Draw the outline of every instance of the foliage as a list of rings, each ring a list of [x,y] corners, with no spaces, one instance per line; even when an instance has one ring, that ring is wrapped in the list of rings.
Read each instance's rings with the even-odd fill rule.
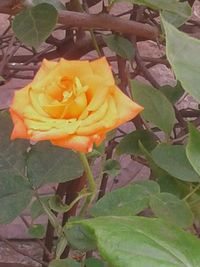
[[[6,84],[13,78],[32,80],[43,58],[56,59],[62,57],[69,59],[77,59],[88,56],[87,52],[92,52],[92,57],[96,57],[95,49],[99,57],[106,56],[113,69],[114,78],[120,89],[145,108],[140,115],[131,121],[127,127],[121,127],[107,135],[106,141],[85,156],[81,153],[80,158],[77,152],[55,146],[46,141],[36,143],[21,139],[9,140],[13,127],[8,110],[0,110],[0,224],[9,224],[25,211],[30,213],[31,221],[26,223],[28,228],[27,233],[32,238],[45,240],[50,256],[44,256],[45,264],[51,267],[84,267],[128,267],[158,266],[169,267],[195,267],[200,266],[200,243],[199,239],[200,225],[200,138],[199,124],[200,80],[199,69],[200,41],[186,32],[189,27],[195,31],[200,22],[190,18],[194,1],[160,0],[109,0],[98,15],[90,13],[97,3],[104,3],[99,0],[78,1],[38,0],[29,1],[25,0],[12,7],[6,4],[0,4],[0,13],[7,13],[13,16],[8,28],[1,35],[1,44],[0,85]],[[130,181],[124,176],[127,161],[145,168],[145,180],[141,182],[141,177],[133,174]],[[172,84],[164,84],[160,82],[161,65],[175,76]],[[143,42],[147,45],[151,44],[160,55],[145,56]],[[41,197],[40,190],[49,185],[53,189],[51,195]],[[194,105],[187,109],[181,104],[184,97],[191,98]],[[45,214],[49,217],[48,226],[38,223],[37,218]],[[117,16],[114,10],[119,7],[119,1],[132,9],[120,10]],[[97,69],[95,86],[99,85],[99,74],[103,70]],[[119,180],[120,187],[113,188]]]

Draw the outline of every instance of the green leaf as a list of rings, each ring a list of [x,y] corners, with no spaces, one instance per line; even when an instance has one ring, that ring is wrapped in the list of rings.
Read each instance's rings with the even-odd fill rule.
[[[28,230],[28,234],[32,237],[35,238],[40,239],[44,238],[45,234],[45,229],[44,225],[40,224],[36,224],[32,225]]]
[[[10,117],[8,113],[3,110],[0,114],[0,212],[0,223],[3,224],[9,223],[13,221],[28,205],[32,197],[32,192],[31,187],[27,178],[24,174],[25,169],[26,155],[26,151],[29,145],[27,141],[22,140],[10,141],[10,137],[12,129],[12,123]]]
[[[49,197],[49,202],[48,202],[51,209],[57,212],[63,212],[61,213],[67,212],[70,208],[70,206],[66,204],[63,204],[62,200],[61,200],[60,196],[56,195],[54,197],[53,195],[50,199]]]
[[[61,10],[66,10],[66,7],[58,0],[33,0],[33,5],[35,6],[42,3],[45,3],[53,5],[58,11]]]
[[[192,10],[190,6],[187,1],[183,2],[182,2],[175,0],[127,0],[127,2],[130,2],[134,4],[143,5],[153,9],[163,11],[162,13],[166,20],[173,24],[177,27],[181,26],[184,22],[186,22],[188,18],[192,15]],[[113,4],[117,2],[121,2],[123,0],[110,0],[108,3]]]
[[[109,159],[105,162],[103,172],[108,174],[109,175],[114,177],[120,174],[121,167],[119,162],[117,160]]]
[[[162,219],[167,222],[171,223],[184,228],[187,227],[191,226],[191,225],[193,221],[193,215],[189,206],[185,201],[181,200],[174,195],[169,193],[161,193],[156,195],[152,195],[150,198],[150,207],[156,216]]]
[[[187,92],[194,97],[194,99],[200,102],[200,94],[199,90],[200,78],[200,62],[198,56],[196,56],[200,54],[200,41],[189,36],[181,32],[171,25],[166,20],[162,19],[166,35],[166,49],[167,57],[170,63],[177,78],[181,83],[186,92]]]
[[[163,169],[171,175],[183,181],[194,182],[200,182],[200,178],[198,174],[195,172],[187,158],[185,150],[185,146],[181,145],[159,144],[152,152],[152,157],[154,161],[159,167]]]
[[[14,174],[7,174],[6,170],[5,172],[1,171],[0,176],[0,224],[6,224],[10,223],[27,207],[31,200],[32,196],[32,191],[31,191],[29,182],[24,178],[22,176],[18,176]]]
[[[30,214],[32,219],[34,220],[45,213],[43,208],[38,200],[36,199],[32,204],[30,208]],[[45,206],[48,205],[49,201],[49,199],[52,197],[42,197],[41,196],[40,201],[44,203]]]
[[[139,155],[143,154],[140,149],[139,144],[138,142],[140,141],[148,151],[152,151],[155,147],[157,145],[156,138],[154,134],[146,130],[137,130],[135,131],[130,133],[125,136],[119,143],[116,147],[116,151],[118,155],[125,154]]]
[[[168,99],[172,104],[175,104],[181,97],[184,93],[184,89],[182,87],[180,82],[178,81],[175,87],[169,86],[171,85],[166,85],[159,88],[159,89]]]
[[[160,128],[162,130],[169,136],[170,136],[172,130],[175,122],[175,113],[173,107],[167,98],[158,90],[149,85],[143,84],[135,80],[131,80],[131,86],[132,94],[134,98],[134,100],[140,104],[144,107],[144,111],[142,111],[141,115],[143,119],[148,121],[154,124]]]
[[[134,215],[142,211],[148,207],[149,203],[149,199],[150,195],[159,193],[160,191],[159,185],[153,181],[141,181],[119,189],[113,191],[108,193],[103,197],[94,205],[90,211],[91,215],[95,216],[103,216],[112,215],[121,216]]]
[[[85,267],[104,267],[108,266],[107,263],[104,262],[104,261],[94,258],[87,258],[85,261]]]
[[[187,157],[190,163],[193,167],[196,172],[200,175],[200,134],[199,130],[195,128],[196,127],[191,124],[189,124],[189,138],[188,143],[186,147],[186,151]]]
[[[72,259],[68,258],[64,259],[62,259],[54,260],[50,262],[49,267],[81,267],[82,265],[76,261]]]
[[[85,228],[80,225],[75,225],[74,227],[70,228],[66,227],[68,226],[66,224],[65,231],[65,235],[69,244],[72,248],[77,249],[84,252],[89,251],[96,249],[96,247],[95,238],[92,232]],[[73,221],[74,222],[77,220]]]
[[[28,175],[34,187],[38,187],[46,183],[59,182],[64,182],[72,180],[77,178],[81,176],[83,172],[83,169],[79,158],[76,153],[71,150],[54,146],[45,140],[44,142],[38,142],[36,145],[32,146],[27,162],[28,168]]]
[[[20,41],[26,45],[35,47],[36,48],[43,42],[44,42],[51,33],[53,30],[57,22],[57,18],[58,14],[56,9],[55,8],[55,7],[50,4],[44,3],[43,3],[27,9],[26,9],[22,11],[18,14],[15,17],[13,21],[12,28],[17,37]]]
[[[174,225],[168,224],[159,219],[153,219],[142,217],[116,217],[108,216],[106,217],[101,217],[75,222],[74,223],[82,226],[92,233],[95,238],[98,249],[102,257],[111,265],[117,267],[174,267],[195,267],[200,266],[200,240],[191,234],[182,230]]]
[[[160,187],[161,192],[165,192],[170,193],[177,196],[179,198],[183,198],[189,193],[190,189],[190,188],[188,185],[188,183],[181,181],[169,175],[167,176],[160,176],[157,180],[158,183]]]
[[[129,40],[119,35],[115,34],[113,34],[109,35],[103,36],[103,38],[107,46],[118,55],[128,60],[132,60],[134,58],[135,52],[133,45]]]

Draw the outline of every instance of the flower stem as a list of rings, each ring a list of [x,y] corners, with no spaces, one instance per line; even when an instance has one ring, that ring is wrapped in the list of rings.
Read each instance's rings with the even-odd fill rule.
[[[96,184],[94,180],[94,179],[89,163],[85,154],[80,152],[79,155],[81,161],[86,174],[89,186],[89,190],[92,194],[96,189]]]
[[[87,178],[89,189],[89,193],[91,193],[86,199],[84,204],[83,205],[79,215],[82,216],[84,215],[87,210],[88,207],[92,201],[96,193],[96,185],[93,174],[92,173],[88,160],[85,154],[80,152],[79,155],[81,161]]]

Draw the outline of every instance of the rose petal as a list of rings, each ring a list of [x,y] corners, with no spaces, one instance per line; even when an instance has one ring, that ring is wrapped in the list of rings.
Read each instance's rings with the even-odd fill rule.
[[[14,126],[11,136],[11,140],[18,138],[29,138],[27,131],[27,127],[26,127],[22,118],[12,109],[10,109],[10,112],[11,116]]]
[[[75,133],[78,128],[80,124],[80,122],[79,121],[69,122],[66,120],[65,119],[65,123],[56,125],[56,123],[53,125],[52,123],[38,122],[25,119],[27,120],[25,120],[28,130],[29,128],[28,133],[31,137],[32,140],[37,141],[42,140],[57,139],[67,137],[67,136]],[[57,121],[60,122],[60,120]]]
[[[32,83],[33,90],[40,91],[45,88],[46,93],[47,92],[48,94],[50,90],[51,94],[54,94],[52,93],[58,94],[58,86],[51,86],[52,84],[54,85],[58,85],[60,80],[64,77],[71,78],[69,79],[74,80],[77,76],[81,82],[81,84],[84,77],[85,76],[91,75],[93,74],[89,61],[70,61],[63,59],[61,59],[55,67],[50,71],[48,73],[43,79]]]
[[[80,152],[87,153],[92,151],[93,143],[94,142],[93,137],[87,136],[83,136],[73,135],[66,138],[54,140],[51,140],[52,144],[63,147],[75,150]]]
[[[132,119],[138,115],[144,108],[141,106],[132,101],[132,100],[123,93],[121,91],[116,85],[113,89],[113,95],[116,106],[118,113],[118,120],[116,126],[116,127]]]
[[[49,61],[45,59],[42,62],[42,63],[39,70],[38,71],[35,76],[33,80],[33,82],[37,82],[44,78],[47,74],[48,76],[49,71],[56,67],[56,66],[58,63],[54,61]]]
[[[101,58],[93,61],[92,60],[90,64],[92,69],[94,73],[95,74],[101,77],[101,78],[107,86],[114,85],[115,83],[111,69],[111,68],[108,63],[105,57],[103,57]]]
[[[102,119],[105,115],[107,111],[108,107],[108,104],[106,100],[103,104],[97,111],[93,112],[84,119],[81,121],[81,125],[82,127],[84,126],[88,126],[97,122]]]

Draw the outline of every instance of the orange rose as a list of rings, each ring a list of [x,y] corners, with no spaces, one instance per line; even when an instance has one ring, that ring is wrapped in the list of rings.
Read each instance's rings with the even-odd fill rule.
[[[44,140],[49,140],[55,145],[72,149],[83,152],[91,152],[94,143],[100,144],[105,137],[107,132],[117,127],[123,123],[135,117],[143,108],[135,103],[122,93],[115,83],[110,67],[105,58],[102,58],[91,62],[87,61],[69,61],[62,58],[59,62],[43,61],[40,69],[31,83],[22,89],[16,92],[10,110],[14,126],[11,139],[20,138],[27,138],[35,141]]]

